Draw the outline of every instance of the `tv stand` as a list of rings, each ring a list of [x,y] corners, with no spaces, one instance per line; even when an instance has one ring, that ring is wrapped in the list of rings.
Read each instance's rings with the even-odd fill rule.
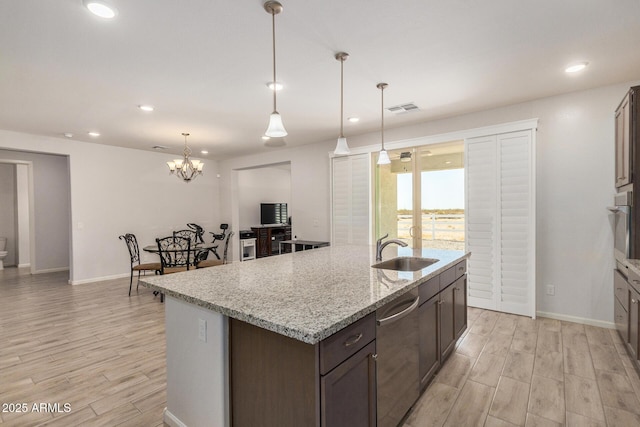
[[[287,240],[291,240],[291,225],[267,225],[251,228],[256,235],[256,257],[259,258],[279,254],[279,242]],[[283,251],[286,252],[290,252],[291,248],[289,247]]]

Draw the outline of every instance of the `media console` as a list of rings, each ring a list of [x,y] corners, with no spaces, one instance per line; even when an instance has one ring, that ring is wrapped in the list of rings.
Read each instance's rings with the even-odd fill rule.
[[[258,227],[251,227],[252,231],[256,234],[256,257],[259,258],[279,254],[279,243],[282,241],[291,240],[291,225],[265,225]],[[283,248],[283,252],[290,252],[292,248]]]

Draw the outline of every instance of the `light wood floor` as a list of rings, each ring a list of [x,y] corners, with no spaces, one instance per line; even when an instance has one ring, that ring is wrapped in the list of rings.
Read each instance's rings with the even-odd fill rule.
[[[6,268],[0,272],[0,404],[25,403],[29,406],[26,413],[0,412],[0,426],[162,426],[162,413],[166,403],[166,380],[164,308],[148,289],[141,286],[138,294],[128,297],[128,278],[91,284],[74,286],[68,285],[68,273],[54,273],[30,276],[24,269]],[[70,413],[32,412],[33,403],[59,403],[62,411],[64,402],[71,405]]]
[[[632,364],[616,331],[544,318],[535,319],[470,308],[466,335],[416,405],[406,421],[405,427],[448,426],[474,426],[497,427],[519,426],[534,427],[540,426],[611,427],[640,427],[640,379]]]
[[[28,413],[0,412],[1,426],[162,426],[162,412],[166,404],[166,377],[164,323],[164,306],[145,287],[128,298],[128,279],[74,286],[68,285],[66,272],[32,276],[15,268],[8,268],[0,273],[0,404],[28,403]],[[464,338],[408,417],[405,427],[440,426],[603,426],[640,426],[640,381],[615,331],[546,319],[536,320],[470,308],[469,328]],[[70,403],[70,413],[31,412],[33,403]]]

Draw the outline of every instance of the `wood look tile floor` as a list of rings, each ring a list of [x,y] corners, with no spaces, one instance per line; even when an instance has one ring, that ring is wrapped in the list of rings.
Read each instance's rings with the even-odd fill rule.
[[[67,285],[68,273],[55,273],[30,276],[26,270],[8,268],[0,272],[0,404],[27,403],[27,413],[0,412],[0,425],[5,426],[163,426],[162,415],[166,402],[166,375],[164,321],[164,306],[145,287],[128,297],[128,278],[75,286]],[[468,313],[469,327],[456,349],[410,413],[404,427],[459,426],[640,426],[640,381],[616,331],[542,318],[536,320],[471,308]],[[34,403],[60,404],[62,411],[32,411]],[[64,413],[64,403],[70,404],[70,412]]]
[[[534,319],[491,311],[468,308],[468,328],[456,349],[413,408],[403,427],[460,426],[508,427],[514,426],[537,427],[557,426],[578,427],[636,427],[640,426],[640,379],[616,331],[602,328],[544,318]]]

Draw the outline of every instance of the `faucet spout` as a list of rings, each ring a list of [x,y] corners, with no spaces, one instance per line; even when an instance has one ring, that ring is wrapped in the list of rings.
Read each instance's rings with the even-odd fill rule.
[[[384,248],[390,244],[396,244],[402,247],[408,247],[407,243],[404,242],[398,239],[392,239],[387,241],[383,243],[383,240],[388,237],[388,233],[386,235],[377,240],[376,255],[376,261],[381,261],[382,259],[382,251]]]

